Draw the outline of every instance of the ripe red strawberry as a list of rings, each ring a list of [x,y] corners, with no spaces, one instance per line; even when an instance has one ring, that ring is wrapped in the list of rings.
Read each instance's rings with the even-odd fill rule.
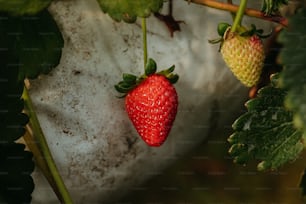
[[[165,76],[154,74],[149,76],[141,82],[138,86],[128,93],[125,99],[125,104],[128,115],[137,131],[144,141],[150,146],[160,146],[166,139],[171,129],[173,123],[176,116],[178,104],[178,97],[175,89]]]
[[[263,44],[260,38],[255,34],[248,36],[241,36],[239,33],[231,32],[229,28],[228,30],[224,35],[224,40],[221,46],[221,50],[220,50],[224,60],[235,76],[246,86],[251,87],[257,84],[260,78],[264,62],[265,57]]]
[[[150,58],[146,70],[146,74],[138,78],[134,75],[126,74],[123,75],[123,81],[119,82],[120,83],[114,87],[121,93],[127,93],[125,100],[125,107],[129,117],[138,133],[145,142],[150,146],[158,146],[162,145],[168,136],[176,116],[178,104],[178,98],[177,93],[172,83],[175,83],[178,79],[178,75],[172,73],[174,66],[166,70],[156,73],[156,63]]]

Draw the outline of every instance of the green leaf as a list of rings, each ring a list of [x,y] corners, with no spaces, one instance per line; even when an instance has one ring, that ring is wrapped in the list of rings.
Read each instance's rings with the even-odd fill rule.
[[[295,160],[303,149],[302,138],[302,133],[293,126],[292,117],[292,112],[288,111],[283,105],[284,98],[286,94],[285,91],[275,86],[275,84],[260,89],[258,93],[258,97],[247,102],[246,105],[248,112],[247,112],[237,119],[233,125],[234,133],[230,136],[228,140],[232,146],[228,152],[234,157],[234,161],[241,164],[245,164],[249,161],[254,159],[260,161],[257,167],[259,171],[271,169],[276,169],[289,161]]]
[[[281,6],[286,5],[288,4],[288,0],[263,0],[262,7],[261,11],[262,10],[265,14],[270,15],[278,12]]]
[[[24,102],[21,98],[23,91],[23,81],[18,80],[19,70],[19,62],[15,55],[7,49],[0,49],[0,132],[1,130],[0,139],[0,203],[14,203],[18,204],[23,203],[30,203],[31,199],[31,194],[34,187],[33,181],[30,175],[35,167],[32,158],[32,153],[24,151],[25,146],[20,144],[16,144],[15,140],[19,139],[25,132],[24,127],[28,122],[28,116],[22,113],[24,106]],[[3,42],[7,39],[0,38],[0,41],[2,45],[10,42]]]
[[[35,14],[47,7],[48,7],[52,0],[0,0],[0,12],[6,12],[13,15]]]
[[[21,97],[23,90],[23,82],[18,81],[17,77],[18,75],[18,65],[14,66],[10,64],[18,64],[12,59],[11,59],[7,52],[0,52],[0,128],[1,132],[0,137],[0,144],[12,143],[19,138],[24,134],[24,126],[28,121],[28,117],[22,113],[24,106],[23,100],[22,102]]]
[[[114,20],[119,21],[123,20],[124,21],[128,23],[133,23],[136,21],[137,17],[147,17],[152,13],[150,12],[155,12],[159,11],[163,4],[164,0],[98,0],[98,2],[103,12],[108,13]]]
[[[32,159],[32,152],[24,151],[25,145],[13,143],[9,145],[0,145],[0,198],[6,202],[3,203],[14,203],[18,204],[31,202],[31,194],[34,188],[34,184],[31,175],[34,169],[34,163]]]
[[[31,78],[35,78],[40,74],[47,74],[59,63],[61,55],[61,51],[64,42],[61,34],[54,20],[47,10],[44,11],[34,16],[11,17],[6,14],[0,14],[0,46],[3,51],[6,51],[16,58],[19,66],[19,79],[22,80],[26,77]]]
[[[285,99],[285,104],[287,108],[291,110],[294,114],[294,125],[305,133],[306,133],[306,68],[305,70],[306,62],[306,26],[305,22],[306,16],[306,8],[299,10],[294,16],[289,19],[289,27],[282,32],[279,38],[279,40],[284,46],[280,54],[280,58],[284,68],[280,76],[280,81],[282,87],[288,90],[288,93]]]

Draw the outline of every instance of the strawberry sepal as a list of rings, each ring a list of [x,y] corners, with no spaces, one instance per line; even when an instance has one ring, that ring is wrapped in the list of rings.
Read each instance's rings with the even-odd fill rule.
[[[155,73],[157,69],[157,67],[156,63],[153,59],[149,58],[145,68],[145,75],[148,76]]]
[[[176,83],[178,81],[179,77],[178,75],[173,73],[175,67],[174,65],[170,67],[167,69],[160,71],[156,73],[157,69],[157,65],[155,61],[154,60],[150,58],[147,63],[144,74],[138,77],[132,74],[127,73],[123,73],[122,78],[122,79],[124,79],[114,86],[117,91],[124,94],[123,97],[129,92],[134,89],[138,85],[149,76],[155,74],[161,75],[165,77],[172,84]]]
[[[129,84],[136,84],[137,76],[131,74],[125,73],[124,72],[122,77],[124,82],[128,83]]]
[[[256,35],[261,38],[266,38],[271,36],[272,32],[271,32],[267,34],[264,34],[263,35],[264,31],[263,29],[257,29],[255,25],[253,24],[251,24],[251,28],[241,33],[240,32],[240,36],[245,37]]]
[[[226,23],[219,23],[217,29],[217,33],[218,31],[219,36],[223,37],[224,35],[224,34],[228,28],[228,27],[232,26],[230,24]]]

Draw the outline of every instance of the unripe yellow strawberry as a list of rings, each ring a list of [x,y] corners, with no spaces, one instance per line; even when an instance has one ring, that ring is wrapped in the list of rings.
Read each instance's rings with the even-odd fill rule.
[[[220,50],[224,60],[233,73],[242,83],[248,87],[252,87],[258,83],[262,70],[264,62],[265,57],[263,44],[261,39],[255,34],[251,36],[242,36],[237,33],[231,32],[229,28],[224,34],[223,39],[222,45]]]

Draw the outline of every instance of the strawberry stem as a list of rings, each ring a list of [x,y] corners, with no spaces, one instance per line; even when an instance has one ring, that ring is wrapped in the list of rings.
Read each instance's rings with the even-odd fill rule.
[[[144,69],[146,69],[147,61],[147,55],[148,57],[147,52],[147,29],[146,22],[146,18],[142,18],[142,24],[143,40],[143,51],[144,65]]]
[[[235,17],[233,25],[231,29],[232,32],[236,32],[237,30],[241,25],[242,20],[244,15],[248,0],[241,0],[238,11],[237,12],[236,17]]]
[[[30,123],[33,134],[35,140],[37,140],[37,148],[42,152],[38,152],[42,154],[43,155],[35,155],[34,153],[34,157],[41,156],[42,156],[46,163],[42,164],[47,166],[41,166],[43,170],[47,170],[47,172],[43,172],[50,183],[58,197],[62,204],[63,203],[71,204],[72,202],[73,204],[72,199],[62,179],[57,168],[54,160],[50,151],[46,140],[35,111],[34,106],[31,99],[26,86],[25,85],[22,98],[24,99],[25,103],[25,108],[28,114],[30,119]],[[36,160],[38,160],[37,157]],[[41,164],[43,163],[38,163]]]

